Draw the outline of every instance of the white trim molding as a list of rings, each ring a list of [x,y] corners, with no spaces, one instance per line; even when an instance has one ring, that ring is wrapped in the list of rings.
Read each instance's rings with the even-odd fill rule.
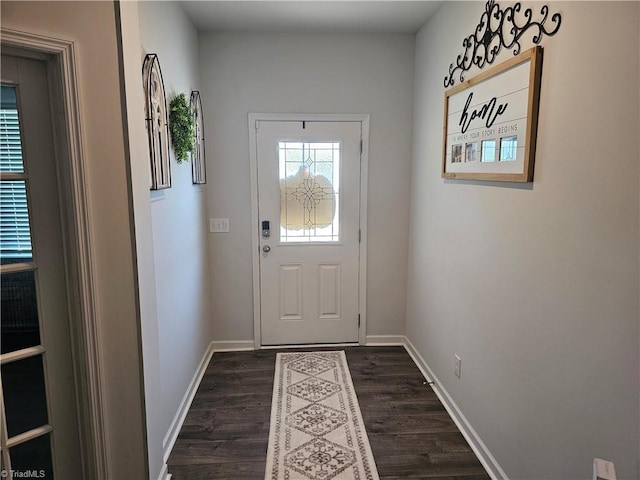
[[[408,338],[404,337],[404,347],[416,364],[427,381],[432,384],[432,388],[442,403],[456,425],[468,443],[491,478],[497,480],[508,480],[507,476],[471,424],[464,415],[451,396],[436,376],[423,358]]]
[[[65,246],[70,288],[70,299],[69,303],[73,353],[82,449],[81,453],[87,478],[109,479],[110,456],[107,441],[107,425],[105,421],[105,401],[103,397],[103,367],[100,338],[95,300],[95,282],[93,274],[92,244],[89,211],[89,198],[86,191],[85,157],[84,153],[80,97],[80,84],[78,80],[76,44],[72,41],[10,29],[2,28],[0,34],[3,53],[9,53],[30,58],[40,58],[46,61],[50,79],[54,116],[54,132],[55,154],[58,170],[65,236]]]
[[[158,477],[158,480],[170,480],[172,477],[172,473],[171,475],[168,471],[168,465],[164,462],[160,473]]]
[[[368,346],[405,346],[406,337],[403,335],[367,335],[365,345]]]
[[[370,114],[291,114],[269,113],[249,113],[248,117],[250,160],[252,239],[253,282],[254,328],[254,347],[259,350],[262,346],[261,337],[261,329],[259,251],[259,242],[260,234],[258,212],[257,142],[257,134],[256,121],[271,121],[292,122],[296,121],[323,122],[361,122],[361,139],[362,145],[360,169],[360,230],[361,234],[359,249],[359,299],[358,310],[360,317],[358,339],[359,345],[365,345],[367,319],[366,310],[367,246],[367,200],[368,178],[368,163],[370,118]]]
[[[162,472],[166,472],[166,465],[170,454],[174,446],[178,436],[203,377],[210,362],[214,354],[214,342],[211,342],[208,347],[192,378],[182,399],[166,434],[163,440],[163,459],[164,463]]]
[[[255,350],[254,340],[245,340],[243,341],[216,341],[212,342],[214,352],[221,352],[244,351],[248,351]]]
[[[353,342],[355,343],[333,343],[311,344],[302,344],[280,345],[269,345],[260,347],[262,350],[295,349],[323,348],[329,348],[356,347],[360,344]]]

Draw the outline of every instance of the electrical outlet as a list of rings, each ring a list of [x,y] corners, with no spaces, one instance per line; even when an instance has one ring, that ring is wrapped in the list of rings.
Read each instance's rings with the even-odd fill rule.
[[[454,354],[455,359],[455,363],[454,372],[456,377],[459,378],[461,377],[461,357],[457,355],[459,354]]]
[[[210,232],[215,233],[225,233],[229,232],[229,218],[210,218]]]

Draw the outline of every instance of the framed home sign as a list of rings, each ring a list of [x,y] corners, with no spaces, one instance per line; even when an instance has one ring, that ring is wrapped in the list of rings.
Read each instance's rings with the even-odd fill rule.
[[[536,46],[446,91],[444,105],[443,150],[442,174],[443,178],[519,182],[533,182],[542,57],[542,47]]]

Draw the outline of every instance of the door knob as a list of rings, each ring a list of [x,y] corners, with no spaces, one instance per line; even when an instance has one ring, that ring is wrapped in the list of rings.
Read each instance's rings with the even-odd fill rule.
[[[264,253],[269,253],[271,249],[269,245],[264,245],[262,249]]]

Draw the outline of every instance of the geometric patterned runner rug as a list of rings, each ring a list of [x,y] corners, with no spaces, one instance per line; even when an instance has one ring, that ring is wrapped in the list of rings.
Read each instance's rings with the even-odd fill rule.
[[[344,351],[321,351],[323,352],[277,353],[272,404],[270,431],[265,480],[378,480],[378,475],[348,368]]]

